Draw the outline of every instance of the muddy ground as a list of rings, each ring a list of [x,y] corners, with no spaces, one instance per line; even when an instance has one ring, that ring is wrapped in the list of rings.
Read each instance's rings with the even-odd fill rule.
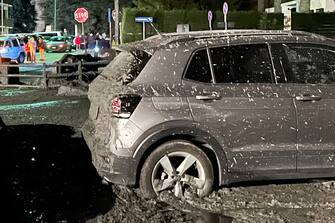
[[[189,199],[181,201],[175,199],[167,193],[163,193],[158,200],[144,200],[137,189],[119,186],[102,184],[100,179],[90,161],[90,152],[80,134],[80,129],[88,114],[89,102],[85,96],[61,96],[57,95],[57,90],[22,90],[0,89],[0,116],[8,126],[8,130],[0,135],[2,152],[1,159],[1,169],[5,187],[2,191],[1,201],[4,206],[3,213],[7,213],[3,219],[10,218],[6,222],[83,222],[94,223],[117,222],[292,222],[335,222],[335,183],[329,180],[289,181],[253,183],[245,183],[223,188],[219,188],[208,197],[203,199]]]

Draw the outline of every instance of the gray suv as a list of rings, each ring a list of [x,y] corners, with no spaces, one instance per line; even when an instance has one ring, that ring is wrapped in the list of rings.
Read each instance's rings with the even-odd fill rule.
[[[188,194],[202,196],[208,195],[214,187],[242,181],[256,180],[329,177],[335,177],[335,42],[322,36],[303,32],[289,31],[233,30],[232,31],[192,32],[181,34],[167,34],[155,36],[143,41],[121,46],[118,54],[104,72],[91,83],[88,94],[91,104],[88,119],[83,128],[83,135],[92,153],[92,160],[99,173],[108,181],[119,184],[139,186],[145,197],[153,197],[166,189],[179,198]]]

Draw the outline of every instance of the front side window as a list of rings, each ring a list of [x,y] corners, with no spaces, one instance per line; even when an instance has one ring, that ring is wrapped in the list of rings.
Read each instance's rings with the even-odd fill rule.
[[[19,46],[18,40],[16,39],[12,39],[13,46],[15,47]]]
[[[212,78],[208,56],[207,51],[208,50],[204,49],[202,50],[196,51],[192,57],[191,61],[188,66],[185,76],[185,78],[199,82],[210,83],[212,82]]]
[[[335,83],[335,49],[327,48],[323,46],[302,44],[282,44],[287,57],[289,70],[290,74],[288,80],[289,83],[319,84],[328,84]]]
[[[211,57],[216,80],[217,83],[274,83],[273,79],[272,67],[268,49],[267,45],[263,44],[258,44],[254,45],[249,45],[229,46],[214,48],[210,49]]]

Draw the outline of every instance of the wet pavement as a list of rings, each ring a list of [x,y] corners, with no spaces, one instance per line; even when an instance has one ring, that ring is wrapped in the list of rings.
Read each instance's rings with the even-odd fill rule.
[[[9,90],[0,89],[0,116],[8,126],[7,132],[0,134],[2,154],[0,159],[1,169],[5,187],[1,195],[4,206],[5,219],[12,219],[6,222],[84,222],[92,223],[123,222],[245,222],[335,222],[335,182],[330,180],[289,181],[271,182],[245,183],[217,189],[208,197],[203,199],[189,197],[185,200],[179,200],[167,193],[162,193],[158,199],[148,200],[143,199],[138,189],[112,185],[103,185],[91,162],[91,154],[80,134],[80,129],[87,116],[89,103],[86,97],[58,96],[56,90],[43,91],[35,90]]]

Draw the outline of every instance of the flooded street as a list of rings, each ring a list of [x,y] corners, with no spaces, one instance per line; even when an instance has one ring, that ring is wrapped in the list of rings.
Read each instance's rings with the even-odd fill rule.
[[[80,133],[80,129],[88,115],[89,102],[85,96],[57,96],[57,90],[8,90],[0,89],[0,116],[9,128],[1,137],[1,146],[3,154],[1,156],[1,168],[4,172],[5,188],[2,195],[8,216],[12,220],[6,222],[83,222],[94,223],[119,222],[250,222],[335,222],[335,182],[328,180],[290,181],[251,183],[239,184],[224,188],[218,188],[208,197],[202,199],[190,197],[185,200],[178,200],[167,193],[162,193],[157,200],[144,200],[138,190],[122,186],[108,185],[103,184],[91,162],[91,154]]]

